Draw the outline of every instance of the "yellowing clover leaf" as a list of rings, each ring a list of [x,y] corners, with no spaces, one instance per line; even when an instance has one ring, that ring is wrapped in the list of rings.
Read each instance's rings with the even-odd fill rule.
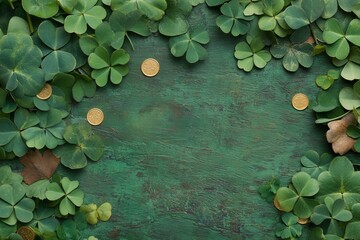
[[[86,32],[88,24],[93,30],[102,23],[102,21],[106,16],[106,10],[101,6],[96,6],[97,0],[78,0],[77,4],[72,11],[71,14],[66,17],[64,23],[64,27],[67,32],[72,33],[82,34]]]
[[[110,54],[106,48],[102,47],[97,47],[94,52],[89,55],[88,62],[90,67],[94,69],[90,75],[95,79],[96,84],[100,87],[106,86],[108,79],[114,84],[119,84],[122,80],[122,78],[128,74],[128,67],[125,65],[129,62],[130,58],[129,54],[123,49],[116,50]]]

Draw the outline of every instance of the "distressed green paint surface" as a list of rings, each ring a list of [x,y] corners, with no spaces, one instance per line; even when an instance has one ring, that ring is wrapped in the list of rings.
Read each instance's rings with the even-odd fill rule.
[[[99,107],[105,112],[105,121],[96,130],[105,140],[107,146],[104,157],[97,163],[91,163],[85,170],[73,172],[73,176],[79,178],[81,187],[87,193],[86,201],[98,203],[109,201],[113,206],[113,216],[109,223],[102,223],[87,233],[103,239],[241,239],[275,239],[273,228],[279,219],[277,213],[272,206],[259,197],[257,190],[259,185],[274,176],[280,176],[284,185],[299,168],[299,159],[309,148],[321,152],[329,150],[324,137],[325,128],[314,125],[314,114],[310,109],[300,112],[291,107],[290,100],[294,93],[303,92],[313,100],[317,91],[314,81],[316,75],[325,73],[330,66],[324,59],[317,59],[310,71],[302,69],[293,75],[284,71],[280,61],[273,60],[264,70],[254,70],[249,75],[237,69],[233,53],[236,40],[221,33],[214,24],[217,13],[202,7],[196,9],[192,17],[193,24],[205,25],[209,30],[212,42],[208,45],[209,59],[195,66],[187,64],[183,59],[175,59],[170,56],[166,39],[155,37],[134,40],[136,49],[131,55],[130,73],[119,87],[109,86],[100,90],[94,98],[86,100],[75,107],[72,114],[76,118],[83,118],[91,107]],[[140,63],[149,56],[159,60],[162,68],[156,78],[145,78],[140,71]]]

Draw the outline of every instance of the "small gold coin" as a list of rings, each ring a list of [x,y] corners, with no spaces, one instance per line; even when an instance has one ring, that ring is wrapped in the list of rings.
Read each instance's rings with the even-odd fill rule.
[[[34,230],[30,227],[26,226],[24,226],[20,227],[17,231],[17,233],[25,240],[34,240],[36,235],[35,234]]]
[[[95,125],[99,125],[103,122],[104,118],[104,115],[102,111],[98,108],[93,108],[89,110],[87,114],[87,121],[92,125],[97,126]]]
[[[304,225],[308,223],[309,221],[309,219],[299,218],[298,223],[302,225]]]
[[[37,98],[42,99],[40,100],[45,100],[49,98],[50,98],[50,97],[52,94],[52,89],[51,85],[46,83],[42,90],[37,94]]]
[[[157,75],[159,73],[160,69],[160,65],[158,61],[152,58],[149,58],[144,60],[141,66],[141,70],[144,75],[148,77],[153,77]]]
[[[298,93],[294,95],[292,99],[292,105],[295,109],[301,111],[299,110],[304,110],[308,107],[309,103],[309,99],[308,98],[305,94],[301,93]]]

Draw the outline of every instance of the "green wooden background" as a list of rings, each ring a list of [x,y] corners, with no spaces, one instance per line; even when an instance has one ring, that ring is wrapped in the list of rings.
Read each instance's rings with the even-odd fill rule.
[[[174,59],[169,52],[167,39],[160,36],[133,39],[136,50],[131,53],[130,73],[119,86],[109,86],[99,90],[94,98],[88,99],[73,108],[73,118],[84,118],[91,107],[100,107],[105,112],[105,122],[94,129],[105,139],[106,151],[99,163],[91,163],[83,170],[70,173],[80,180],[80,186],[86,193],[86,201],[98,203],[109,201],[113,206],[113,215],[110,222],[100,224],[89,232],[102,239],[185,239],[275,239],[273,228],[278,221],[278,214],[272,205],[261,199],[257,192],[258,186],[275,176],[281,177],[283,185],[287,183],[292,174],[300,168],[299,159],[307,150],[328,151],[329,147],[324,137],[326,128],[315,125],[313,112],[309,109],[301,112],[293,109],[290,102],[294,93],[303,92],[313,100],[318,90],[315,86],[314,79],[319,74],[324,74],[331,65],[323,59],[317,59],[310,70],[301,69],[293,75],[284,71],[280,61],[274,60],[263,70],[255,70],[248,74],[238,70],[233,55],[234,47],[239,40],[224,34],[214,25],[218,12],[203,6],[195,9],[190,18],[192,25],[204,26],[209,30],[211,41],[207,47],[209,53],[208,60],[192,66],[181,59]],[[145,78],[140,71],[141,62],[148,57],[155,57],[161,63],[161,71],[156,78]]]

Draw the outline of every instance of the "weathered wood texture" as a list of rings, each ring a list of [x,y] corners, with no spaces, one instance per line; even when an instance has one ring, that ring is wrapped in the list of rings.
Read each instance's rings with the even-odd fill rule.
[[[130,73],[119,87],[109,86],[100,90],[94,98],[86,100],[75,107],[72,114],[76,118],[83,118],[90,107],[101,107],[105,114],[105,122],[95,129],[105,140],[107,148],[104,157],[96,164],[91,163],[85,170],[73,172],[86,192],[87,202],[111,202],[113,206],[113,217],[109,223],[100,224],[90,232],[102,239],[177,239],[181,240],[200,239],[274,239],[274,226],[278,220],[277,211],[257,194],[257,186],[275,176],[279,176],[285,185],[291,175],[300,168],[299,159],[310,148],[321,152],[329,150],[324,137],[325,129],[315,125],[313,112],[309,109],[301,112],[293,109],[290,103],[293,94],[303,92],[313,100],[317,91],[314,81],[316,75],[325,73],[330,64],[323,59],[318,59],[310,70],[301,69],[295,74],[284,72],[280,61],[273,60],[264,70],[254,70],[249,75],[237,69],[233,53],[237,40],[220,32],[215,25],[215,18],[218,13],[204,6],[196,9],[191,18],[192,25],[205,25],[210,32],[211,42],[208,46],[209,56],[207,60],[194,66],[188,64],[182,59],[175,59],[169,53],[167,40],[159,36],[142,39],[134,39],[136,49],[131,55]],[[153,57],[159,60],[161,67],[160,74],[154,78],[145,78],[140,71],[140,64],[146,57]]]

